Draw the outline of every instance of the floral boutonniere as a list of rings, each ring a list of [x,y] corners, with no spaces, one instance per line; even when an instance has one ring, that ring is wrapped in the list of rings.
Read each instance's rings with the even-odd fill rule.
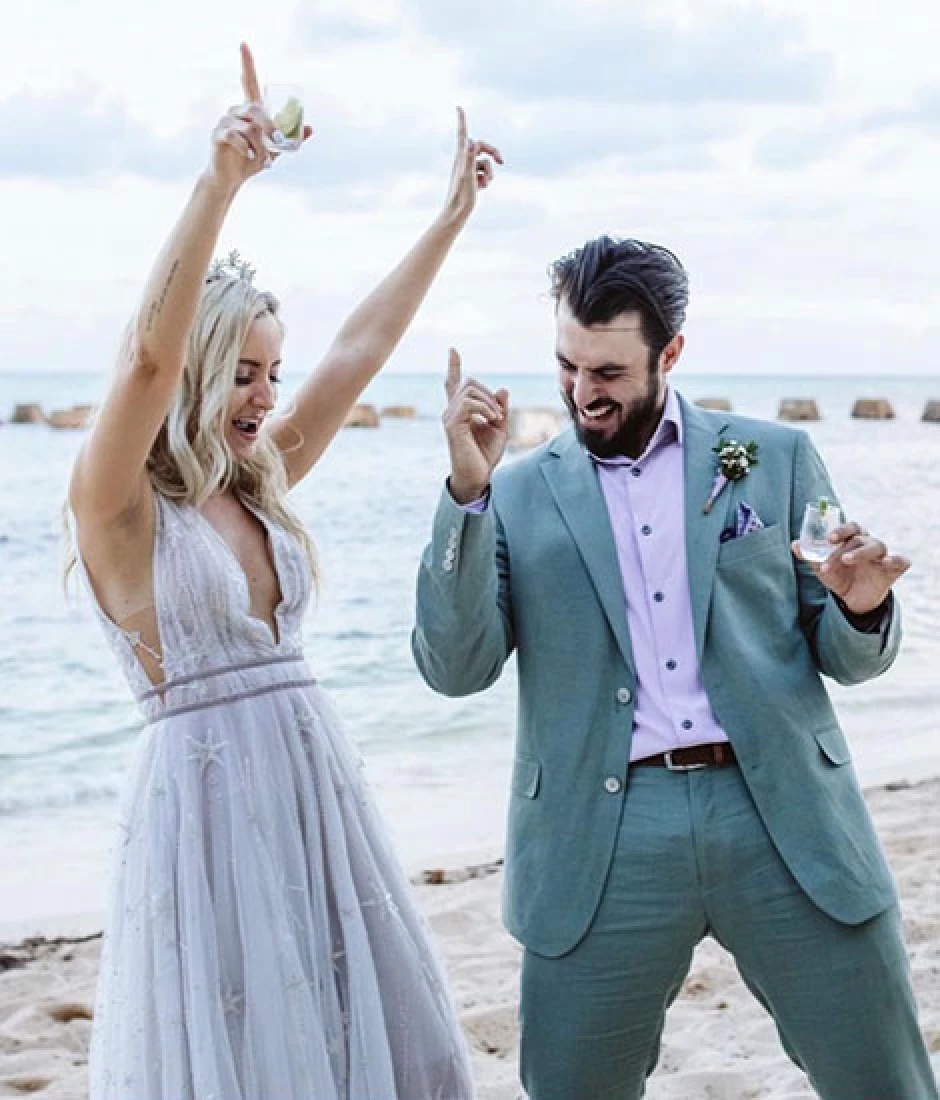
[[[703,514],[709,514],[715,501],[729,482],[741,480],[758,464],[757,454],[758,446],[754,440],[742,443],[732,439],[721,439],[712,450],[718,457],[718,469],[711,490],[703,508]]]

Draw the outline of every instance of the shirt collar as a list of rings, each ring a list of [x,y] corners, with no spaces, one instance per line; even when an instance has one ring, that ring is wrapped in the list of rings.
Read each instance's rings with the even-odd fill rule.
[[[671,386],[667,386],[663,412],[659,423],[642,455],[635,460],[627,456],[619,455],[608,458],[599,458],[588,451],[589,456],[595,464],[609,467],[616,466],[629,466],[646,461],[655,449],[674,443],[683,446],[684,432],[680,404],[676,393]]]

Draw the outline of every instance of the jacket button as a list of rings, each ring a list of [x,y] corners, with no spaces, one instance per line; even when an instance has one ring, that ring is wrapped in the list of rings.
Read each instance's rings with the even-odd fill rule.
[[[606,791],[611,794],[619,793],[622,787],[622,784],[619,778],[611,776],[606,779],[604,785]]]
[[[625,705],[631,702],[632,696],[631,690],[625,687],[622,687],[617,690],[616,695],[617,702]]]

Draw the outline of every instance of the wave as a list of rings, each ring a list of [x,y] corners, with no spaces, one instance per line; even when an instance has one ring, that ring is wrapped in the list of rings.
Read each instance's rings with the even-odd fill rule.
[[[41,749],[18,752],[10,752],[0,753],[0,763],[14,764],[21,761],[33,761],[47,759],[65,760],[83,754],[92,749],[103,749],[122,748],[140,732],[141,723],[100,732],[77,736],[71,736],[69,740],[58,740]]]
[[[19,793],[0,794],[0,818],[22,816],[46,810],[59,809],[102,802],[114,801],[121,791],[120,781],[96,781],[86,780],[75,782],[67,786],[39,791],[33,789]]]

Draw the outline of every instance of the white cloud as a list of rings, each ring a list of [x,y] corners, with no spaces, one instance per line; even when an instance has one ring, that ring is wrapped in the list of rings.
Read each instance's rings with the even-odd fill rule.
[[[795,103],[818,100],[829,82],[832,65],[827,53],[808,44],[801,23],[753,2],[744,4],[697,3],[691,18],[679,23],[637,2],[576,6],[566,0],[543,0],[535,13],[527,0],[505,0],[488,6],[472,0],[404,0],[422,30],[459,52],[468,75],[478,82],[497,88],[516,100],[529,101],[560,96],[623,103],[698,103],[708,101]]]
[[[500,143],[507,161],[395,360],[395,368],[437,369],[447,342],[459,344],[474,368],[551,369],[551,328],[545,268],[556,256],[600,232],[644,237],[674,247],[693,273],[689,340],[712,369],[819,370],[819,360],[903,370],[931,369],[925,326],[940,313],[934,265],[940,246],[934,191],[940,168],[940,104],[935,65],[940,9],[933,0],[894,0],[890,11],[836,0],[662,0],[653,10],[635,0],[551,0],[534,9],[518,0],[352,0],[261,12],[251,0],[168,0],[138,11],[111,0],[51,0],[6,12],[4,73],[0,74],[0,360],[6,365],[105,367],[150,264],[205,158],[209,133],[221,111],[238,98],[237,43],[242,36],[253,42],[262,76],[302,83],[316,134],[310,147],[245,188],[226,223],[219,250],[239,246],[286,302],[291,363],[300,369],[324,348],[344,315],[426,226],[445,191],[453,141],[453,104],[466,105],[474,133]]]

